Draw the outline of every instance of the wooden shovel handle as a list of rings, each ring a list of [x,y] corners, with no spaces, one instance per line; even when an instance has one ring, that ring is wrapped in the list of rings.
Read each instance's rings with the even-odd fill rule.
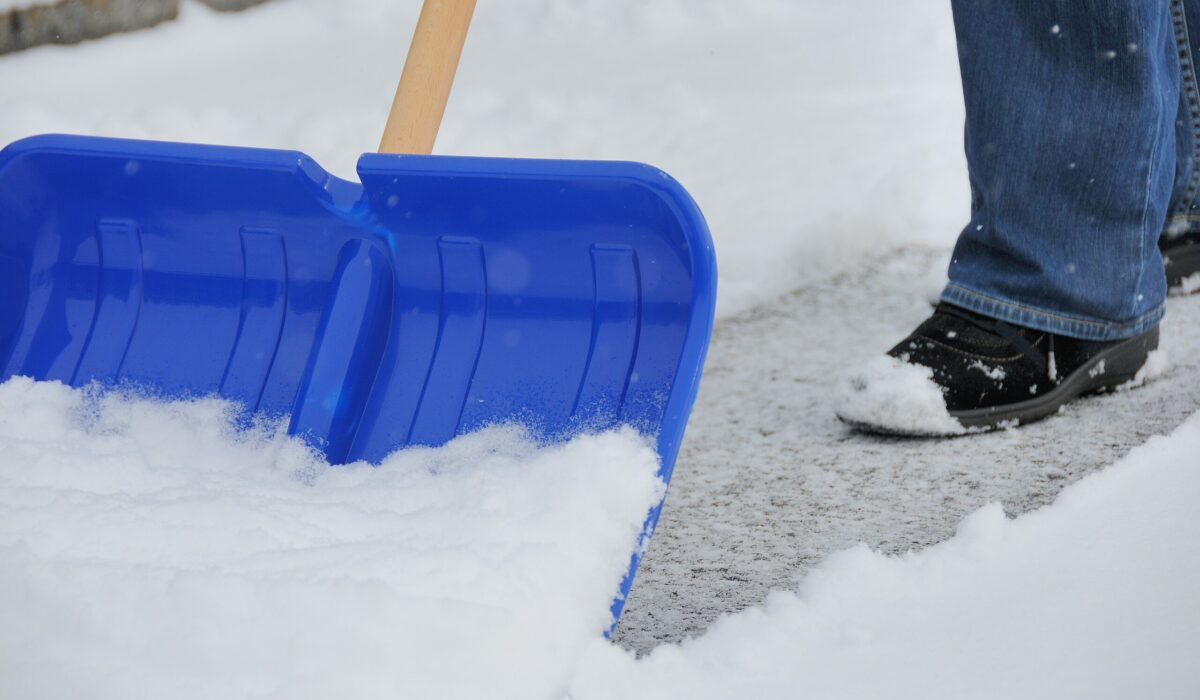
[[[477,0],[424,0],[416,29],[379,148],[379,153],[428,154],[432,152]]]

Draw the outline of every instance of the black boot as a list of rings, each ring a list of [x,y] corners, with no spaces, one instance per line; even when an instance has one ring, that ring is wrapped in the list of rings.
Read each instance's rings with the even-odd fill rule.
[[[1178,235],[1167,234],[1160,238],[1159,247],[1163,257],[1169,288],[1179,288],[1188,293],[1200,290],[1200,232]]]
[[[1131,339],[1108,342],[1085,341],[1012,325],[944,303],[937,305],[934,314],[887,355],[850,377],[841,393],[837,413],[841,420],[864,431],[894,434],[940,436],[1019,425],[1044,418],[1079,396],[1113,388],[1133,380],[1158,344],[1158,327]]]

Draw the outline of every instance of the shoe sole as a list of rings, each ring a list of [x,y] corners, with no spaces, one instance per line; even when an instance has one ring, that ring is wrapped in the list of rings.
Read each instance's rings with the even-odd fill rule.
[[[901,437],[927,438],[934,437],[954,437],[1033,423],[1055,413],[1068,402],[1086,395],[1105,392],[1133,381],[1146,362],[1150,352],[1158,348],[1160,330],[1156,327],[1144,334],[1104,350],[1064,379],[1055,389],[1045,394],[1025,401],[992,407],[962,411],[949,411],[950,415],[966,430],[962,433],[934,433],[902,431],[840,418],[847,425],[862,432]]]
[[[1053,414],[1067,403],[1082,396],[1108,391],[1132,381],[1145,364],[1150,352],[1158,348],[1160,330],[1156,327],[1147,333],[1104,350],[1065,378],[1055,389],[1043,395],[1017,403],[963,411],[951,411],[950,415],[969,431],[986,430],[1031,423]]]

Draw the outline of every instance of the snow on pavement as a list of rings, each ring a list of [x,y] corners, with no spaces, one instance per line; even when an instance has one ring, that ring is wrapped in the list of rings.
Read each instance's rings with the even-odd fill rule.
[[[1011,522],[997,503],[968,516],[951,541],[895,558],[860,546],[835,554],[809,573],[796,592],[773,592],[763,605],[719,620],[700,638],[658,648],[642,659],[601,639],[607,600],[644,514],[659,492],[652,451],[632,434],[608,434],[540,450],[512,431],[496,430],[462,438],[443,449],[402,451],[376,469],[361,464],[331,470],[277,430],[233,431],[228,405],[213,400],[169,403],[84,392],[18,378],[0,386],[0,670],[0,696],[21,698],[236,697],[629,698],[829,697],[848,698],[1192,698],[1200,684],[1200,549],[1194,544],[1200,528],[1199,414],[1168,438],[1154,438],[1117,465],[1068,488],[1054,505]]]
[[[1053,506],[1009,521],[999,504],[989,504],[963,521],[952,540],[902,557],[886,557],[862,545],[833,555],[808,574],[796,593],[773,593],[763,605],[720,620],[700,638],[658,649],[640,661],[620,650],[592,648],[570,690],[571,698],[785,698],[1058,699],[1195,698],[1200,687],[1200,511],[1195,504],[1200,495],[1200,415],[1194,416],[1169,438],[1155,437],[1114,466],[1069,487]]]
[[[834,417],[835,389],[843,372],[883,353],[932,312],[927,296],[930,280],[946,274],[944,250],[907,249],[860,261],[861,270],[809,287],[718,324],[697,403],[672,481],[662,516],[614,639],[623,646],[644,653],[658,645],[701,633],[722,614],[761,604],[772,591],[789,590],[827,555],[862,542],[886,554],[897,555],[946,540],[965,516],[993,501],[1015,515],[1048,504],[1067,485],[1110,464],[1153,435],[1170,432],[1200,408],[1200,295],[1170,299],[1161,342],[1170,363],[1163,375],[1136,390],[1082,400],[1065,406],[1061,415],[1014,430],[943,440],[888,438],[853,433]]]

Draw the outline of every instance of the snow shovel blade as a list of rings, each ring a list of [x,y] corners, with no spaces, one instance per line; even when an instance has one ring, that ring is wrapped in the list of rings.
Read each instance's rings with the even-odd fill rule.
[[[335,178],[298,152],[51,135],[21,140],[0,152],[0,381],[19,375],[80,387],[90,383],[134,385],[167,397],[220,395],[264,416],[290,416],[290,431],[318,446],[332,463],[375,461],[406,445],[436,445],[488,424],[519,422],[550,441],[628,423],[656,440],[664,482],[669,477],[699,382],[714,312],[716,276],[712,245],[704,220],[685,190],[659,170],[633,163],[496,159],[365,154],[358,162],[359,184]],[[619,615],[637,554],[612,613]],[[646,524],[647,538],[658,516],[657,507]]]

